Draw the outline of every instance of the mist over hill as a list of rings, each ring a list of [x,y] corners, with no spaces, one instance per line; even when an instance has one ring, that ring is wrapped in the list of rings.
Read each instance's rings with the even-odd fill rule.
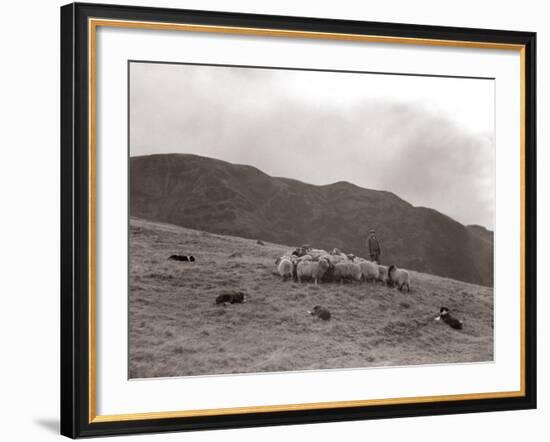
[[[272,177],[253,167],[189,154],[164,154],[130,158],[130,215],[142,218],[210,232],[292,245],[310,244],[315,247],[330,249],[336,247],[346,252],[367,257],[365,240],[370,228],[375,229],[382,248],[381,262],[387,264],[394,263],[400,267],[487,286],[493,286],[493,233],[481,226],[465,226],[433,209],[414,206],[390,192],[362,188],[346,182],[318,186],[291,179]]]

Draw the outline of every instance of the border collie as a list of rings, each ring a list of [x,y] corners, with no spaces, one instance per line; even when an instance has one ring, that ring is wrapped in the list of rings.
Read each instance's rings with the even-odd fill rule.
[[[313,311],[308,311],[309,315],[315,316],[323,320],[327,321],[331,319],[331,316],[330,311],[318,305],[311,310]]]
[[[438,321],[441,320],[454,329],[459,329],[459,330],[463,328],[463,323],[462,321],[455,318],[451,315],[449,309],[445,307],[441,307],[439,316],[434,319]]]

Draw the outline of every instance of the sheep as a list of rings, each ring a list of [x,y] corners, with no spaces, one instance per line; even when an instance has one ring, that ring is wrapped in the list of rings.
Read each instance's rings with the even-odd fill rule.
[[[309,261],[311,260],[299,261],[297,264],[296,270],[297,276],[297,280],[301,283],[303,278],[313,279],[316,285],[320,279],[322,279],[325,273],[326,273],[330,266],[329,262],[324,259],[320,259],[319,261]]]
[[[359,264],[361,268],[362,276],[362,280],[368,282],[374,282],[379,280],[380,276],[380,272],[379,267],[376,263],[366,260],[360,260]]]
[[[288,256],[284,256],[277,259],[276,263],[278,272],[284,281],[293,277],[294,266],[293,262]]]
[[[320,249],[316,249],[312,248],[313,249],[308,250],[308,254],[315,260],[317,260],[322,256],[327,255],[327,252],[324,250]]]
[[[298,247],[293,251],[290,253],[293,255],[299,257],[306,255],[311,248],[309,245],[303,245],[305,246]]]
[[[388,269],[388,273],[387,280],[388,286],[394,287],[392,286],[396,285],[401,292],[403,287],[407,285],[407,291],[410,292],[409,278],[409,274],[407,270],[402,269],[398,269],[393,263]]]
[[[334,279],[337,281],[343,282],[344,279],[349,279],[357,281],[361,281],[362,274],[360,265],[356,263],[350,262],[339,262],[334,265]]]
[[[382,282],[383,284],[387,283],[388,271],[388,267],[383,265],[378,265],[379,275],[377,282]]]
[[[348,258],[341,255],[326,254],[319,257],[321,258],[318,259],[325,259],[330,263],[332,267],[336,264],[342,262],[346,262]]]
[[[338,248],[334,248],[329,254],[335,257],[339,257],[340,259],[345,261],[349,259],[347,255],[339,250]]]

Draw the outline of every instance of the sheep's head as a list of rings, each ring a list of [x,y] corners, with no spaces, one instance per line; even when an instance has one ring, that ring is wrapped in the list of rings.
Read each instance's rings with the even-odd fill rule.
[[[389,287],[393,287],[394,286],[393,275],[394,274],[396,270],[396,266],[394,265],[392,265],[388,267],[386,282]]]
[[[326,272],[331,266],[330,262],[325,258],[321,258],[320,260],[319,258],[319,266],[322,270]]]

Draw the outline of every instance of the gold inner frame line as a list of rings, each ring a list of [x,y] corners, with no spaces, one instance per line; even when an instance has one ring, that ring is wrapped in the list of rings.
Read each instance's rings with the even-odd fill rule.
[[[89,230],[88,234],[89,244],[89,370],[89,408],[88,419],[90,423],[125,421],[152,419],[243,414],[250,413],[324,409],[419,403],[520,397],[525,395],[525,217],[525,45],[516,44],[430,39],[335,33],[256,28],[170,23],[146,22],[90,18],[88,22],[89,50],[88,58],[89,128]],[[96,414],[96,260],[96,60],[96,42],[97,30],[100,26],[105,27],[128,28],[245,35],[300,38],[415,45],[491,49],[520,51],[520,152],[520,200],[521,219],[520,244],[520,387],[519,391],[512,391],[377,399],[274,405],[267,405],[212,409],[204,409],[104,415]]]

